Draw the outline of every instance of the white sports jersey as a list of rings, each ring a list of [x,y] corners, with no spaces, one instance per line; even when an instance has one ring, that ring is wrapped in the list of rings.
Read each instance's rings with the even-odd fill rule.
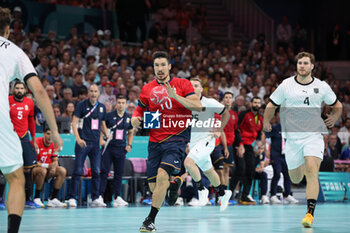
[[[22,154],[22,150],[19,138],[15,132],[9,114],[10,110],[8,98],[9,92],[9,82],[17,78],[22,81],[32,76],[37,75],[35,70],[31,62],[25,53],[13,43],[5,38],[0,36],[0,108],[0,169],[5,173],[9,173],[17,169],[23,164]],[[11,169],[11,167],[15,167],[16,169]]]
[[[192,111],[193,119],[196,122],[195,127],[192,127],[191,132],[190,149],[200,141],[206,138],[211,136],[211,131],[213,131],[217,122],[214,117],[215,113],[221,114],[225,109],[224,105],[223,105],[216,100],[211,98],[207,98],[202,96],[201,101],[203,109],[204,110],[200,112],[194,111]],[[203,127],[200,126],[203,125]]]
[[[311,84],[300,84],[297,80],[295,75],[284,80],[270,96],[270,100],[274,105],[281,105],[280,114],[282,129],[282,137],[289,139],[302,139],[316,134],[327,133],[327,129],[321,116],[321,111],[322,103],[324,102],[328,105],[334,105],[338,99],[335,94],[327,83],[316,78],[312,78]]]

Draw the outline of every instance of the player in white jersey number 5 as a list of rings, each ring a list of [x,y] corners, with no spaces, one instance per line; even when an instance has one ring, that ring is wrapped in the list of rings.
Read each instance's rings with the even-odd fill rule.
[[[326,127],[331,128],[340,116],[342,111],[342,105],[337,99],[335,94],[327,83],[311,76],[315,61],[314,55],[306,52],[302,52],[296,55],[297,63],[297,76],[286,78],[270,96],[270,101],[265,109],[263,126],[265,131],[270,132],[271,128],[270,122],[274,114],[276,108],[280,106],[280,114],[282,129],[282,136],[286,141],[284,151],[291,181],[298,184],[306,175],[306,182],[307,213],[302,222],[303,227],[312,227],[314,216],[314,211],[319,191],[318,171],[323,158],[324,146],[322,133],[327,133]],[[321,117],[322,102],[333,107],[331,114],[327,115],[327,119],[324,122]]]
[[[223,186],[220,183],[220,179],[212,165],[210,154],[215,149],[215,140],[222,132],[230,117],[229,113],[223,105],[214,99],[203,97],[202,94],[203,88],[200,79],[196,78],[190,79],[196,95],[200,97],[203,108],[203,112],[192,111],[192,114],[195,121],[201,121],[200,124],[196,124],[191,130],[191,139],[189,145],[190,151],[184,162],[185,167],[197,184],[199,192],[199,202],[202,206],[207,204],[208,200],[208,190],[203,186],[200,172],[198,166],[208,178],[210,182],[219,193],[219,200],[221,203],[220,210],[222,211],[226,209],[229,200],[233,192],[229,190],[224,190]],[[197,128],[198,125],[205,125],[205,121],[215,121],[214,117],[215,113],[222,114],[221,125],[218,129],[206,128]]]
[[[48,124],[53,134],[52,135],[53,142],[57,144],[58,148],[62,148],[63,142],[58,133],[57,126],[51,104],[47,94],[41,83],[31,62],[25,53],[13,43],[7,39],[10,33],[10,28],[11,14],[10,10],[0,7],[0,123],[0,169],[9,183],[9,189],[7,199],[8,225],[8,233],[16,233],[18,232],[24,207],[25,200],[23,167],[22,148],[18,137],[15,131],[9,115],[10,110],[8,98],[9,92],[9,82],[17,78],[25,82],[35,96],[38,105],[43,113]],[[0,228],[5,227],[1,224]]]

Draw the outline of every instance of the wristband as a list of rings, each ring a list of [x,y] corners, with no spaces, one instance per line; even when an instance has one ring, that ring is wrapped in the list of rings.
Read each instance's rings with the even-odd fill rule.
[[[132,145],[130,144],[126,145],[129,146],[132,148]]]
[[[45,163],[43,163],[42,162],[41,167],[46,168],[50,167],[49,166],[49,164]]]

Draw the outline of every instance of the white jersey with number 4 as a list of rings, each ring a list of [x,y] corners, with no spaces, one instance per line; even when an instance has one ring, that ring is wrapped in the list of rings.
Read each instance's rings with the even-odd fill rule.
[[[212,126],[215,125],[216,120],[214,119],[215,113],[222,114],[225,109],[224,105],[223,105],[216,100],[211,98],[207,98],[203,96],[201,98],[201,102],[203,109],[204,110],[200,112],[194,111],[192,111],[193,120],[195,120],[196,124],[196,126],[201,126],[202,124],[202,127],[193,127],[191,128],[191,132],[190,149],[194,147],[196,144],[202,140],[211,136],[214,129]],[[199,125],[198,122],[202,122]]]
[[[31,62],[25,53],[13,43],[5,38],[0,36],[0,149],[0,168],[4,174],[11,173],[23,165],[21,142],[14,130],[14,128],[10,118],[10,110],[8,98],[9,92],[9,82],[17,78],[22,81],[37,75],[35,70]]]
[[[322,133],[327,133],[327,129],[321,116],[322,102],[332,106],[337,102],[337,98],[335,94],[327,83],[318,79],[313,77],[311,82],[307,84],[300,84],[297,80],[295,75],[284,80],[270,96],[270,100],[272,103],[281,107],[280,114],[282,129],[282,137],[288,139],[301,139]]]

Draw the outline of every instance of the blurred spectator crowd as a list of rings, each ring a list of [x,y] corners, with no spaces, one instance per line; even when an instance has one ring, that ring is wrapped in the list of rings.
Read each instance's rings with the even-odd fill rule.
[[[132,114],[138,103],[138,98],[143,85],[155,79],[151,57],[153,52],[159,50],[169,51],[172,67],[170,75],[183,78],[198,77],[202,80],[204,87],[204,96],[212,97],[220,101],[225,92],[232,92],[235,99],[235,110],[242,111],[249,108],[249,103],[252,97],[259,96],[266,105],[270,95],[282,80],[296,74],[295,57],[296,53],[292,43],[285,43],[278,41],[275,52],[262,33],[256,38],[252,38],[251,43],[246,47],[242,41],[221,43],[213,41],[204,44],[201,38],[206,35],[207,26],[205,9],[201,7],[197,9],[189,5],[180,6],[175,4],[170,7],[157,10],[154,16],[154,26],[150,29],[148,39],[144,39],[140,45],[128,45],[120,39],[112,37],[110,30],[99,30],[91,35],[85,33],[80,35],[75,27],[71,28],[69,35],[64,39],[58,38],[56,31],[49,31],[47,35],[43,35],[40,28],[33,28],[27,33],[22,29],[19,10],[15,8],[11,31],[9,39],[22,48],[31,60],[43,85],[47,91],[52,103],[59,127],[59,133],[71,133],[71,122],[75,107],[78,102],[87,98],[87,91],[90,85],[94,83],[99,86],[101,94],[99,101],[106,105],[107,111],[112,111],[116,102],[116,96],[123,95],[128,99],[127,113]],[[341,118],[330,132],[328,143],[327,153],[333,160],[342,159],[350,159],[350,153],[348,147],[350,136],[350,81],[337,79],[330,68],[319,62],[315,65],[314,76],[327,82],[332,88],[344,106],[344,110]],[[99,1],[63,1],[57,0],[50,3],[88,4],[92,7],[97,6]],[[36,121],[39,133],[44,119],[39,109],[36,111]],[[190,23],[197,26],[198,34],[194,33],[188,39],[186,32]],[[325,115],[330,109],[324,109]],[[126,30],[125,37],[130,36]],[[336,148],[334,142],[336,136]],[[349,168],[338,168],[345,170]]]

